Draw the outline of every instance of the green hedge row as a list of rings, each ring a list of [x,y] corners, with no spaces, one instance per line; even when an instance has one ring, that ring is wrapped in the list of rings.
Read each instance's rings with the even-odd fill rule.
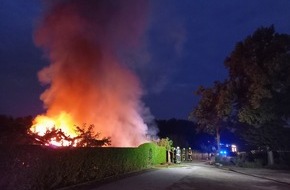
[[[0,147],[0,189],[54,189],[84,182],[94,180],[99,180],[108,177],[122,174],[147,168],[153,165],[166,162],[166,151],[164,147],[160,147],[152,143],[146,143],[136,148],[55,148],[36,146]]]

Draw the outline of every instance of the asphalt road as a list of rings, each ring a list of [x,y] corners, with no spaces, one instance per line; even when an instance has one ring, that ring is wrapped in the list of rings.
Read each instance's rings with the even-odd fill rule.
[[[167,168],[165,167],[141,173],[117,180],[113,180],[101,185],[100,184],[80,187],[77,189],[96,190],[164,190],[162,189],[171,190],[235,190],[290,190],[290,184],[276,182],[272,180],[264,179],[231,171],[214,167],[203,163],[188,163],[177,166]]]

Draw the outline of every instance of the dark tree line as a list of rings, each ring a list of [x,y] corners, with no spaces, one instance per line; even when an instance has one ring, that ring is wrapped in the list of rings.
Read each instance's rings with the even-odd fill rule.
[[[195,123],[191,122],[191,121],[176,119],[172,119],[168,120],[156,120],[156,124],[158,125],[159,131],[158,135],[160,138],[164,138],[169,137],[173,142],[173,146],[186,147],[193,146],[195,143],[196,137],[195,139],[196,134],[196,130]]]
[[[190,147],[194,150],[205,152],[212,152],[212,146],[216,147],[215,138],[210,134],[200,130],[196,123],[192,121],[179,119],[170,119],[168,120],[156,120],[156,124],[158,125],[159,131],[158,136],[161,138],[165,138],[167,137],[173,141],[173,146],[178,146],[184,148]],[[227,144],[233,143],[237,144],[240,149],[245,150],[245,142],[242,141],[240,136],[239,136],[226,129],[222,129],[222,137],[223,143],[229,143]]]
[[[2,115],[0,115],[0,144],[7,144],[5,145],[14,144],[30,144],[34,141],[33,140],[27,133],[28,130],[32,124],[32,116],[14,118],[10,116]]]
[[[215,134],[218,142],[221,128],[235,128],[236,132],[241,134],[246,140],[254,145],[262,147],[268,147],[275,150],[289,150],[290,142],[289,138],[290,132],[289,118],[290,114],[290,35],[277,33],[273,26],[258,28],[254,33],[241,42],[237,43],[235,48],[229,56],[225,60],[224,64],[228,72],[227,80],[215,82],[211,87],[200,87],[196,93],[201,99],[190,115],[190,118],[198,123],[200,127]]]

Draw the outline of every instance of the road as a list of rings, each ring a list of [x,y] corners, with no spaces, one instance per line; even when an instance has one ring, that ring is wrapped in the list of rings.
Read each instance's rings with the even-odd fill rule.
[[[167,168],[167,167],[160,168],[141,173],[117,180],[111,180],[110,182],[103,184],[90,185],[79,187],[76,189],[97,190],[164,190],[228,190],[286,190],[290,190],[290,184],[280,183],[275,181],[252,176],[214,167],[203,163],[187,163],[182,165]]]

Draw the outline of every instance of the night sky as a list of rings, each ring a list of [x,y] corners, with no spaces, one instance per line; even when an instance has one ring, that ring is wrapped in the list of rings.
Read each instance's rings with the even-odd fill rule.
[[[143,100],[157,119],[181,118],[186,119],[198,100],[193,93],[200,85],[209,86],[216,80],[222,80],[226,78],[227,72],[224,67],[223,62],[233,49],[236,43],[252,33],[259,27],[274,25],[277,32],[290,34],[290,0],[248,0],[244,1],[238,0],[224,0],[220,1],[212,0],[151,0],[150,5],[147,29],[144,38],[144,43],[137,59],[142,63],[140,67],[134,69],[142,82],[144,90]],[[0,7],[0,114],[19,116],[35,115],[44,112],[42,103],[39,98],[45,87],[40,84],[36,73],[48,64],[48,60],[44,57],[41,49],[35,47],[33,40],[33,34],[39,18],[44,11],[42,1],[36,0],[0,0]]]

